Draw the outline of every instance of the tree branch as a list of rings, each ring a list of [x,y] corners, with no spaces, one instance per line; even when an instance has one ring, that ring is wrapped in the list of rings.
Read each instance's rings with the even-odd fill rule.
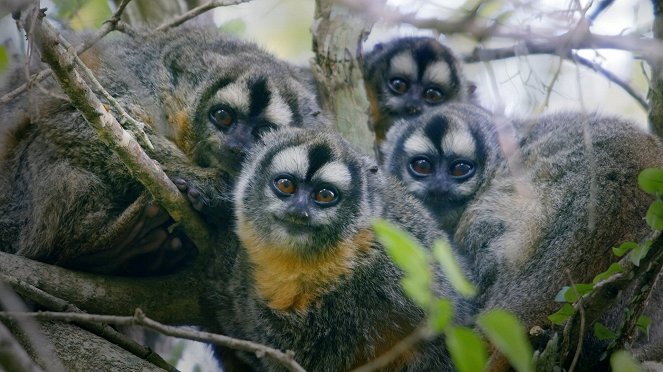
[[[84,311],[102,314],[127,314],[127,312],[140,307],[162,322],[174,324],[185,324],[207,326],[213,325],[213,320],[205,316],[200,300],[205,289],[201,279],[201,273],[205,271],[201,263],[184,268],[175,274],[159,277],[139,278],[104,276],[75,271],[56,266],[46,264],[8,253],[0,252],[0,272],[7,273],[14,279],[9,281],[26,283],[59,298],[65,299]]]
[[[5,326],[0,323],[0,369],[8,371],[42,372],[43,370],[31,360],[29,356]]]
[[[652,132],[663,138],[663,57],[658,56],[648,59],[652,74],[649,86],[648,98],[650,103],[649,120],[649,124]],[[654,8],[654,20],[652,26],[653,39],[660,42],[663,40],[663,1],[659,0],[652,0]]]
[[[148,318],[142,310],[136,309],[134,316],[130,317],[84,314],[80,313],[46,312],[31,313],[27,312],[0,312],[0,318],[7,319],[30,318],[42,320],[54,320],[68,322],[97,322],[118,325],[140,325],[154,330],[169,336],[204,342],[212,343],[233,349],[255,353],[259,357],[266,356],[281,364],[291,371],[306,371],[295,361],[292,352],[285,353],[276,349],[249,341],[241,340],[222,335],[165,325]]]
[[[570,52],[566,57],[599,73],[612,82],[616,84],[632,97],[645,111],[649,111],[649,105],[644,97],[635,91],[631,85],[621,79],[610,71],[595,63],[580,56],[575,52]]]
[[[138,357],[147,361],[158,367],[171,372],[175,372],[177,370],[147,347],[139,344],[128,337],[118,332],[109,325],[90,322],[78,322],[79,326],[107,340]],[[4,281],[12,286],[15,291],[22,296],[44,307],[49,310],[59,312],[65,312],[84,313],[78,307],[66,301],[51,295],[27,283],[18,280],[10,276],[0,273],[0,280]]]
[[[311,30],[313,37],[313,50],[316,56],[312,68],[313,74],[318,84],[320,100],[324,109],[335,116],[337,128],[344,138],[366,154],[377,154],[375,147],[373,131],[370,125],[369,104],[358,58],[362,43],[372,28],[373,23],[344,4],[329,0],[316,0],[316,6],[313,24]],[[380,4],[386,2],[379,0]]]
[[[76,54],[80,54],[87,50],[95,44],[109,33],[116,30],[132,31],[131,27],[127,24],[121,21],[120,18],[127,5],[132,0],[123,0],[123,1],[115,12],[109,19],[105,21],[101,27],[92,37],[76,47]],[[51,75],[52,71],[49,69],[45,69],[34,74],[30,77],[28,82],[22,85],[1,97],[0,98],[0,103],[5,103],[9,102],[27,90],[32,84],[40,82]]]
[[[96,96],[82,79],[74,67],[76,54],[61,43],[57,33],[36,7],[28,18],[35,18],[34,22],[25,21],[26,31],[32,36],[41,53],[43,60],[51,67],[56,79],[75,107],[92,126],[101,138],[121,159],[134,175],[177,222],[181,223],[187,234],[203,254],[212,250],[208,228],[156,162],[148,157],[130,133],[124,130],[114,117],[108,112]],[[32,29],[28,27],[32,24]]]
[[[211,0],[206,3],[199,6],[157,27],[155,31],[159,32],[167,30],[175,27],[180,25],[185,22],[197,16],[215,8],[225,6],[235,5],[248,2],[252,0]]]

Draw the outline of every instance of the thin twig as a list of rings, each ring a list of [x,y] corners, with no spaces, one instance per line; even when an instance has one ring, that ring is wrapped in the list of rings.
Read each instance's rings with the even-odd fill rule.
[[[48,365],[50,371],[55,372],[66,371],[61,362],[56,356],[49,341],[44,335],[41,330],[38,323],[32,319],[18,319],[16,323],[17,328],[21,330],[24,336],[25,343],[30,345],[34,352],[33,357],[35,357],[37,362],[43,365]],[[10,311],[18,312],[27,311],[27,308],[20,297],[6,284],[0,280],[0,308]]]
[[[78,325],[87,330],[115,344],[140,358],[145,360],[160,368],[173,372],[177,371],[173,366],[168,363],[150,349],[134,341],[125,335],[118,332],[108,325],[89,322],[79,322]],[[60,312],[71,312],[84,314],[84,312],[74,305],[64,300],[54,296],[38,288],[17,279],[12,276],[0,273],[0,279],[7,283],[20,295],[50,310]]]
[[[639,266],[635,266],[630,260],[631,252],[619,261],[623,271],[613,275],[607,279],[596,284],[591,292],[578,300],[574,306],[577,309],[583,306],[585,321],[588,325],[594,323],[615,301],[619,292],[630,286],[633,282],[634,278],[642,278],[660,272],[663,265],[663,235],[656,231],[651,238],[653,242],[648,255],[641,260]],[[562,354],[562,360],[566,360],[573,345],[571,343],[576,337],[576,328],[577,316],[575,315],[570,318],[565,327],[563,340],[568,343],[563,347]]]
[[[123,30],[127,31],[132,30],[130,26],[120,20],[121,15],[128,4],[131,0],[123,0],[122,2],[116,11],[109,19],[105,21],[101,28],[89,39],[88,39],[76,47],[76,53],[80,54],[87,50],[95,44],[109,33],[116,30]],[[51,70],[47,68],[32,75],[28,80],[28,81],[12,91],[0,97],[0,103],[5,103],[9,102],[27,90],[30,86],[36,82],[41,82],[52,74]]]
[[[626,82],[622,80],[616,75],[610,71],[604,68],[600,65],[580,56],[575,52],[571,51],[568,55],[568,58],[580,64],[590,68],[601,74],[606,78],[620,87],[635,100],[645,111],[649,111],[649,105],[644,97],[634,90],[632,86]]]
[[[579,305],[578,309],[580,317],[580,328],[578,338],[578,344],[571,364],[567,372],[573,372],[581,354],[582,350],[585,328],[585,316],[583,307]],[[569,281],[577,299],[581,297],[574,283],[573,279],[569,270],[567,269],[566,271]]]
[[[385,369],[390,363],[401,355],[409,350],[419,342],[425,339],[431,335],[430,329],[424,325],[419,327],[405,338],[396,343],[393,347],[383,354],[369,362],[351,371],[352,372],[368,372]]]
[[[248,2],[252,0],[211,0],[206,3],[199,6],[157,27],[155,31],[159,32],[167,30],[177,26],[199,15],[217,7],[235,5]]]
[[[127,124],[128,129],[137,137],[141,145],[153,150],[154,148],[151,142],[144,131],[145,124],[131,117],[110,93],[101,85],[92,72],[83,62],[76,53],[72,53],[74,61],[79,68],[79,70],[93,86],[97,93],[102,95],[108,102],[118,113],[123,120],[122,122]],[[65,48],[71,51],[73,48],[66,39],[59,35],[59,40]]]
[[[291,371],[306,371],[295,361],[292,352],[285,352],[263,345],[218,334],[165,325],[148,318],[140,309],[136,309],[134,316],[130,317],[123,316],[99,315],[80,313],[54,312],[0,312],[0,318],[7,319],[29,318],[43,320],[70,322],[97,322],[116,325],[137,325],[152,329],[165,335],[202,342],[212,343],[233,349],[255,353],[257,357],[266,356],[279,363]]]
[[[92,91],[82,79],[74,67],[75,52],[66,49],[59,40],[58,33],[49,22],[40,15],[40,21],[35,23],[34,28],[28,31],[34,34],[35,40],[40,49],[42,58],[51,67],[58,82],[71,101],[73,105],[92,126],[100,137],[120,158],[132,171],[138,181],[142,183],[145,187],[169,213],[175,221],[180,222],[187,234],[202,253],[211,252],[211,241],[207,227],[201,217],[193,209],[177,188],[160,167],[143,150],[130,133],[123,129],[112,114],[106,111],[103,105]]]
[[[18,342],[4,325],[0,322],[0,369],[4,368],[4,370],[11,371],[43,372],[43,369],[33,362],[22,346]]]

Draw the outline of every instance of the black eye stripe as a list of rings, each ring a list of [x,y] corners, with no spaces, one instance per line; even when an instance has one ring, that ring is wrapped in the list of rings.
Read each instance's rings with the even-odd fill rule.
[[[328,146],[323,144],[312,147],[309,151],[309,161],[310,161],[306,176],[306,180],[309,181],[314,174],[324,165],[332,160],[332,151]]]
[[[443,137],[446,133],[448,126],[448,121],[445,117],[441,116],[436,116],[424,127],[424,131],[425,135],[433,144],[438,152],[438,153],[442,154],[443,150],[441,147],[441,141]]]
[[[268,87],[266,79],[261,77],[255,81],[249,83],[249,93],[250,97],[249,116],[251,117],[255,117],[259,115],[266,109],[269,104],[271,100],[271,92]]]

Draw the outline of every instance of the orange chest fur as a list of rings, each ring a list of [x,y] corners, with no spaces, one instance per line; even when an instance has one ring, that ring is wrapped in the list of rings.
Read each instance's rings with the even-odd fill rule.
[[[350,239],[342,241],[336,246],[331,248],[326,253],[314,258],[303,257],[289,247],[278,247],[261,243],[254,230],[247,234],[241,234],[243,244],[253,268],[253,277],[255,282],[257,294],[266,301],[269,307],[275,310],[286,311],[305,311],[317,299],[338,285],[343,278],[348,276],[361,258],[358,256],[365,256],[373,242],[373,234],[371,230],[365,229],[360,231]],[[243,232],[248,232],[246,225]]]

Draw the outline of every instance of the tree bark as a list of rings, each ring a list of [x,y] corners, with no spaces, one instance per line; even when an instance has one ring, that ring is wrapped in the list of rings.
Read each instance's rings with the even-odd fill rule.
[[[375,155],[373,130],[371,125],[369,104],[363,80],[360,61],[361,45],[369,33],[373,25],[373,21],[368,19],[361,14],[334,0],[316,0],[314,20],[311,30],[313,37],[313,50],[316,56],[312,68],[314,76],[318,84],[320,99],[323,108],[335,117],[337,128],[341,135],[362,152]]]
[[[663,138],[663,59],[656,54],[653,59],[648,61],[651,67],[651,78],[649,86],[648,98],[650,107],[649,116],[649,124],[652,132]],[[654,11],[654,19],[652,27],[653,38],[663,42],[663,0],[652,0]]]

